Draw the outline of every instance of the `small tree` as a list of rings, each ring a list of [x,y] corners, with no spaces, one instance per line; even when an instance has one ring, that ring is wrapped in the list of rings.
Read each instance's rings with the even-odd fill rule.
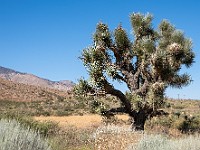
[[[138,13],[133,13],[130,17],[134,37],[132,42],[126,32],[120,24],[112,33],[109,29],[107,25],[101,22],[97,24],[93,39],[93,45],[83,50],[81,58],[90,76],[90,85],[97,90],[103,90],[107,93],[117,97],[121,101],[122,105],[120,108],[113,108],[107,111],[116,113],[121,112],[129,114],[129,116],[133,118],[133,127],[137,130],[144,130],[145,121],[149,118],[159,114],[160,113],[159,109],[162,105],[164,101],[164,92],[168,86],[179,88],[188,85],[191,81],[189,74],[180,74],[180,70],[184,66],[188,69],[194,61],[194,54],[192,50],[192,43],[190,39],[186,38],[182,32],[178,30],[166,20],[163,20],[156,31],[152,26],[152,21],[153,17],[149,14],[145,15]],[[125,83],[129,90],[126,94],[116,88],[110,83],[110,79]]]

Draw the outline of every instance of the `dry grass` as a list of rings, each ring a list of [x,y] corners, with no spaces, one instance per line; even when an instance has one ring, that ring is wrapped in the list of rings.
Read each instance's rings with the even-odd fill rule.
[[[123,150],[127,148],[130,143],[134,143],[136,144],[141,139],[141,135],[143,135],[139,132],[135,132],[131,130],[130,126],[122,125],[124,126],[116,125],[108,125],[106,126],[101,126],[98,128],[97,129],[95,133],[94,131],[95,146],[95,150]]]
[[[54,121],[58,123],[61,127],[72,126],[82,129],[85,128],[93,127],[97,127],[101,125],[102,123],[102,117],[99,115],[91,114],[87,114],[89,115],[77,116],[66,116],[62,117],[54,116],[47,116],[49,117],[43,116],[35,117],[33,118],[39,121]],[[122,120],[125,121],[126,121],[130,118],[126,115],[117,115],[117,118]]]
[[[122,150],[126,148],[130,143],[136,143],[140,140],[141,134],[142,133],[134,132],[131,130],[130,125],[123,124],[113,125],[115,124],[110,124],[106,125],[102,122],[102,118],[100,115],[96,115],[88,114],[89,115],[78,116],[74,116],[58,117],[54,116],[46,117],[43,116],[39,117],[33,117],[37,120],[42,121],[54,121],[58,123],[58,124],[62,129],[64,133],[65,134],[60,137],[64,139],[69,143],[65,145],[70,149],[79,149],[77,148],[83,149],[108,150],[112,149],[113,150]],[[129,118],[127,115],[118,115],[116,117],[118,120],[122,120],[122,122],[127,122]],[[83,143],[81,140],[83,137],[87,137]],[[87,146],[88,142],[90,146]]]
[[[83,116],[63,116],[65,117],[51,116],[47,117],[43,116],[37,117],[33,117],[37,120],[42,121],[53,121],[58,122],[61,127],[72,126],[79,128],[86,128],[92,126],[99,125],[101,122],[101,116],[97,115],[85,115]]]

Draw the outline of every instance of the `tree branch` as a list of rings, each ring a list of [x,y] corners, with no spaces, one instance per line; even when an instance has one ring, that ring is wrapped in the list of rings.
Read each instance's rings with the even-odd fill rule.
[[[116,89],[105,79],[104,82],[104,88],[107,94],[111,94],[112,95],[118,97],[124,106],[126,110],[126,113],[130,113],[128,114],[132,113],[132,107],[130,102],[126,97],[121,91]]]

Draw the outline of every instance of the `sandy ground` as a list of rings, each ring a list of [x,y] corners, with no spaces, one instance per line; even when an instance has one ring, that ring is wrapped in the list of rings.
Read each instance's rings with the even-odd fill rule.
[[[74,126],[78,128],[86,128],[94,126],[99,126],[102,122],[102,117],[100,115],[88,114],[90,115],[76,116],[64,116],[60,117],[56,116],[52,116],[44,117],[46,116],[34,117],[34,118],[39,121],[53,121],[59,123],[59,125],[63,127],[68,126]],[[121,119],[125,121],[129,119],[130,118],[126,115],[117,115],[117,118],[120,119]]]

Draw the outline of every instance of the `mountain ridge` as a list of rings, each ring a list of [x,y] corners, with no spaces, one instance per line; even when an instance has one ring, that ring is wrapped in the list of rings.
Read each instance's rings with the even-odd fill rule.
[[[12,70],[14,69],[7,68],[0,66],[0,78],[11,81],[16,83],[20,83],[30,85],[36,86],[44,88],[48,88],[63,91],[69,91],[73,89],[74,83],[72,81],[68,80],[55,81],[51,81],[51,80],[39,77],[33,74],[27,73],[23,73],[18,71]]]

